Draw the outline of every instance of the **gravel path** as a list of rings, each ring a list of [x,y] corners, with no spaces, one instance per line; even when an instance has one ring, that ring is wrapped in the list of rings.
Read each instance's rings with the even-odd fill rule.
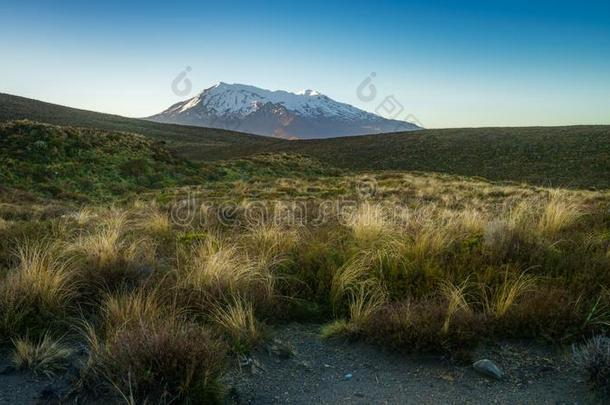
[[[502,404],[578,404],[601,403],[600,399],[595,397],[585,382],[585,377],[571,363],[569,354],[535,344],[500,344],[483,348],[474,355],[475,359],[488,358],[500,366],[506,373],[505,381],[495,381],[480,375],[469,366],[462,367],[453,365],[437,357],[403,356],[384,352],[366,344],[321,340],[318,335],[319,325],[296,325],[283,326],[274,332],[274,341],[245,360],[228,375],[229,384],[233,385],[232,402],[237,403],[266,404],[272,403],[317,404],[355,403],[360,404],[435,404],[439,403],[458,404],[468,403],[479,404],[497,403]]]
[[[588,404],[605,403],[596,397],[585,382],[585,376],[571,363],[569,353],[536,344],[508,343],[484,347],[475,354],[474,359],[488,358],[500,366],[507,376],[503,381],[496,381],[480,375],[469,366],[455,366],[438,357],[406,356],[384,352],[370,345],[333,340],[327,341],[319,338],[319,325],[292,324],[273,331],[271,342],[250,357],[241,359],[227,376],[227,383],[231,388],[227,402],[235,404],[270,404],[274,403],[305,404],[459,404]],[[0,352],[0,404],[27,404],[56,403],[53,398],[59,380],[35,376],[29,372],[10,371],[2,373],[9,366],[7,353]]]

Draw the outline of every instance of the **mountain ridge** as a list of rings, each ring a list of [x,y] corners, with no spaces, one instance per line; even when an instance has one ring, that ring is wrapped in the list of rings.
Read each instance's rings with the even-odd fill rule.
[[[309,89],[294,93],[282,90],[271,91],[249,85],[220,82],[204,90],[191,98],[174,104],[159,114],[144,118],[156,122],[192,125],[241,131],[253,134],[291,139],[312,139],[418,130],[423,129],[412,123],[385,118],[344,103],[336,101],[318,91]]]

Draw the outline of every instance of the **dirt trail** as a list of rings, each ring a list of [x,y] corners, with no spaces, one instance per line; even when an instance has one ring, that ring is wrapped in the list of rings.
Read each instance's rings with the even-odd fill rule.
[[[342,341],[327,341],[319,338],[319,325],[292,324],[273,331],[271,342],[235,367],[227,376],[227,384],[231,387],[227,403],[260,404],[280,403],[285,404],[455,404],[586,404],[603,403],[589,388],[581,371],[572,364],[569,353],[536,344],[511,343],[488,346],[478,350],[474,357],[491,359],[507,373],[504,381],[496,381],[480,375],[469,366],[455,366],[439,357],[405,356],[385,352],[369,345]],[[0,404],[27,404],[56,403],[57,394],[70,387],[65,384],[66,376],[58,376],[53,379],[33,375],[29,372],[9,371],[8,353],[0,351]]]
[[[290,325],[274,331],[275,342],[254,353],[250,360],[244,359],[242,366],[235,369],[229,376],[229,383],[233,385],[233,402],[238,403],[265,404],[271,403],[318,404],[354,403],[371,404],[481,403],[518,404],[579,404],[600,403],[585,382],[585,376],[571,364],[569,353],[534,344],[509,343],[485,347],[477,351],[475,358],[490,358],[506,372],[505,381],[496,381],[480,375],[469,366],[455,366],[437,357],[405,356],[387,353],[365,344],[321,340],[318,335],[319,325]],[[292,348],[287,351],[283,346]]]

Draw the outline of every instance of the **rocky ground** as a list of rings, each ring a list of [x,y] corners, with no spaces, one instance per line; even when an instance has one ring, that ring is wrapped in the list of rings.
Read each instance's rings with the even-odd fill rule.
[[[595,396],[586,383],[584,375],[572,364],[569,351],[561,351],[536,344],[510,343],[485,346],[475,353],[474,359],[491,359],[505,374],[501,381],[480,374],[470,365],[456,366],[439,357],[404,356],[385,352],[365,344],[323,340],[319,338],[319,325],[291,325],[275,331],[273,342],[242,361],[228,377],[233,386],[232,399],[235,403],[266,404],[270,403],[317,404],[356,403],[369,404],[424,403],[577,404],[599,403],[603,400]]]
[[[267,404],[271,403],[312,404],[360,403],[365,404],[410,404],[444,403],[459,404],[588,404],[605,402],[591,391],[582,372],[572,364],[569,349],[562,350],[533,343],[500,343],[483,347],[474,354],[473,359],[489,359],[503,371],[504,378],[499,380],[483,375],[468,364],[459,366],[440,357],[430,356],[406,356],[386,352],[366,344],[334,340],[324,340],[319,337],[320,325],[307,325],[293,324],[273,330],[270,342],[250,356],[235,361],[235,366],[225,379],[230,388],[227,402],[234,404]],[[10,366],[8,353],[3,351],[0,355],[0,404],[37,404],[60,403],[59,397],[69,392],[74,372],[69,369],[67,374],[50,378],[16,370]],[[71,397],[67,403],[85,403],[90,401]]]

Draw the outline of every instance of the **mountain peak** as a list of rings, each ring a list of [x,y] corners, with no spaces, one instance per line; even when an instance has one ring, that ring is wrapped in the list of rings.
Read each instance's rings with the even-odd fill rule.
[[[302,90],[296,93],[297,95],[314,96],[320,96],[323,94],[318,91],[309,89],[305,89],[307,90]]]
[[[280,90],[273,91],[244,84],[219,82],[190,99],[173,105],[161,113],[148,118],[155,121],[230,129],[262,135],[305,138],[312,138],[392,132],[420,129],[415,125],[401,121],[389,120],[344,103],[335,101],[318,91],[308,89],[296,93]]]

